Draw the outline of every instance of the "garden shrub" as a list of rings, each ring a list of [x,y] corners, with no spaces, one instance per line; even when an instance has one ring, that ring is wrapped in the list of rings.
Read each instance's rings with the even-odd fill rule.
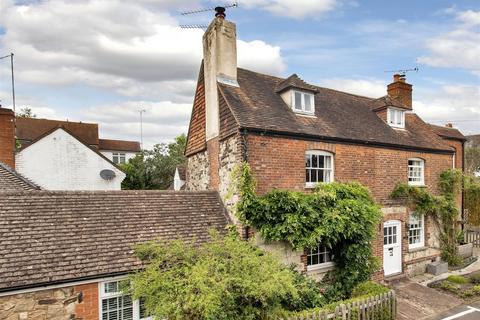
[[[457,275],[450,275],[446,280],[453,283],[460,284],[465,284],[469,282],[469,279],[463,276]]]
[[[371,281],[368,281],[361,283],[354,288],[352,292],[352,296],[353,298],[363,296],[374,296],[388,292],[388,288],[377,282]]]
[[[335,268],[324,277],[325,296],[329,302],[348,298],[354,287],[360,283],[369,279],[378,268],[378,259],[374,258],[371,244],[376,235],[377,228],[381,217],[380,209],[375,203],[368,189],[359,183],[339,183],[319,184],[313,193],[307,193],[279,190],[273,190],[262,196],[258,196],[255,191],[256,187],[255,179],[251,173],[248,164],[243,163],[234,170],[232,179],[240,198],[236,208],[237,216],[244,225],[255,227],[265,241],[286,241],[296,250],[316,247],[319,243],[331,249],[334,254]]]
[[[443,289],[447,291],[449,291],[453,293],[458,293],[460,289],[460,287],[458,284],[447,281],[443,281],[440,286]]]
[[[242,319],[246,320],[274,318],[287,312],[324,305],[320,290],[311,279],[291,270],[275,257],[248,242],[240,240],[234,231],[226,238],[213,231],[211,241],[198,246],[183,241],[161,242],[150,242],[136,246],[136,255],[145,263],[145,268],[130,276],[132,284],[129,293],[136,299],[143,298],[147,312],[157,319],[213,320]]]

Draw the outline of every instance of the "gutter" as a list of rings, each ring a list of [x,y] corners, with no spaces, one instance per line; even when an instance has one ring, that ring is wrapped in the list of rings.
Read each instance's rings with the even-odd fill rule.
[[[245,134],[248,129],[251,133],[255,133],[263,135],[267,135],[284,137],[293,138],[302,138],[306,140],[311,140],[313,141],[320,140],[328,142],[341,142],[349,144],[363,145],[393,149],[401,150],[405,150],[412,151],[410,150],[425,152],[441,154],[451,154],[449,155],[456,153],[452,150],[447,150],[427,148],[386,143],[365,141],[366,140],[357,140],[353,139],[332,137],[320,136],[315,136],[310,134],[300,133],[291,133],[280,131],[264,129],[252,128],[241,128],[245,130]]]

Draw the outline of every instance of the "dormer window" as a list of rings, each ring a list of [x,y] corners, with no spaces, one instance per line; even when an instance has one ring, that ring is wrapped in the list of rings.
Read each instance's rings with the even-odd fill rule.
[[[314,95],[311,93],[304,92],[295,90],[292,90],[292,106],[294,111],[297,112],[310,114],[314,114]]]
[[[405,126],[405,111],[400,109],[393,108],[389,107],[387,111],[387,123],[391,126],[397,128],[404,128]]]

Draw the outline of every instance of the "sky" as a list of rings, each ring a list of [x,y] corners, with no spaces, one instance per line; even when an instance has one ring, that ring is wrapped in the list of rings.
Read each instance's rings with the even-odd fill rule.
[[[17,111],[28,105],[39,118],[46,118],[99,123],[101,138],[140,140],[140,110],[146,110],[143,114],[144,147],[149,148],[159,142],[168,142],[181,133],[187,133],[196,82],[202,57],[202,29],[180,29],[181,24],[210,24],[214,11],[184,16],[180,12],[229,3],[224,1],[168,0],[43,0],[0,0],[0,56],[13,52],[15,56],[16,100]],[[451,122],[465,134],[480,134],[480,1],[408,0],[396,1],[366,0],[238,0],[238,8],[227,9],[227,19],[237,24],[238,65],[242,67],[269,74],[286,77],[295,73],[309,83],[371,97],[384,96],[394,70],[419,68],[418,72],[407,72],[407,81],[413,85],[413,109],[426,121],[441,125]],[[5,107],[12,107],[9,59],[0,60],[0,102]]]

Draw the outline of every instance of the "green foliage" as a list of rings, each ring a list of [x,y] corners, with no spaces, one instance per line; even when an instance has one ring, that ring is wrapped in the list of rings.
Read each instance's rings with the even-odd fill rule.
[[[374,238],[381,215],[379,208],[374,202],[367,188],[357,183],[350,183],[344,184],[338,183],[322,184],[317,187],[314,192],[309,194],[298,192],[279,190],[274,190],[262,196],[257,196],[255,192],[255,180],[250,171],[249,165],[244,163],[234,170],[233,180],[238,182],[236,188],[241,200],[236,206],[237,215],[243,224],[255,227],[266,241],[287,241],[294,249],[301,250],[314,247],[321,243],[331,249],[334,254],[335,270],[325,277],[325,295],[329,302],[348,297],[352,290],[358,283],[368,280],[373,273],[378,269],[378,262],[373,255],[371,243]]]
[[[36,118],[37,116],[37,115],[33,113],[32,109],[29,107],[24,107],[20,109],[20,112],[16,113],[16,117],[25,118]]]
[[[352,296],[353,298],[357,297],[366,296],[374,296],[389,292],[389,289],[381,284],[373,281],[367,281],[362,283],[361,283],[354,288],[352,292]]]
[[[458,275],[450,275],[446,280],[452,283],[461,284],[465,284],[469,282],[469,279],[465,277]]]
[[[465,183],[465,207],[468,211],[468,223],[474,225],[480,225],[480,178],[468,177]]]
[[[442,289],[456,294],[461,290],[460,285],[447,281],[443,281],[440,286]]]
[[[131,276],[133,298],[144,298],[146,310],[157,319],[186,319],[190,320],[223,319],[264,319],[281,315],[288,311],[317,307],[324,303],[319,290],[313,281],[291,270],[270,254],[247,242],[240,240],[233,233],[225,238],[216,233],[212,233],[210,242],[197,246],[182,241],[164,242],[150,242],[136,247],[136,255],[146,264],[146,268]]]
[[[442,196],[436,196],[427,191],[426,188],[421,188],[404,184],[397,185],[390,197],[397,198],[405,199],[408,204],[413,207],[416,215],[424,215],[431,218],[439,229],[442,253],[442,259],[446,261],[452,266],[459,265],[462,261],[457,252],[458,241],[457,234],[456,223],[459,216],[459,211],[455,199],[461,190],[464,180],[462,172],[458,170],[447,170],[440,175],[439,187],[442,192]]]
[[[122,189],[138,190],[141,189],[166,189],[172,184],[176,166],[186,163],[186,158],[184,154],[186,143],[186,136],[183,134],[175,138],[174,142],[169,144],[163,143],[155,145],[152,150],[145,150],[140,153],[121,167],[128,174],[122,183]]]
[[[475,286],[469,289],[462,292],[461,295],[462,298],[467,298],[480,295],[480,285],[475,285]]]
[[[475,173],[480,172],[480,147],[476,146],[478,147],[469,147],[465,148],[465,168],[466,172],[470,175],[474,175]]]

